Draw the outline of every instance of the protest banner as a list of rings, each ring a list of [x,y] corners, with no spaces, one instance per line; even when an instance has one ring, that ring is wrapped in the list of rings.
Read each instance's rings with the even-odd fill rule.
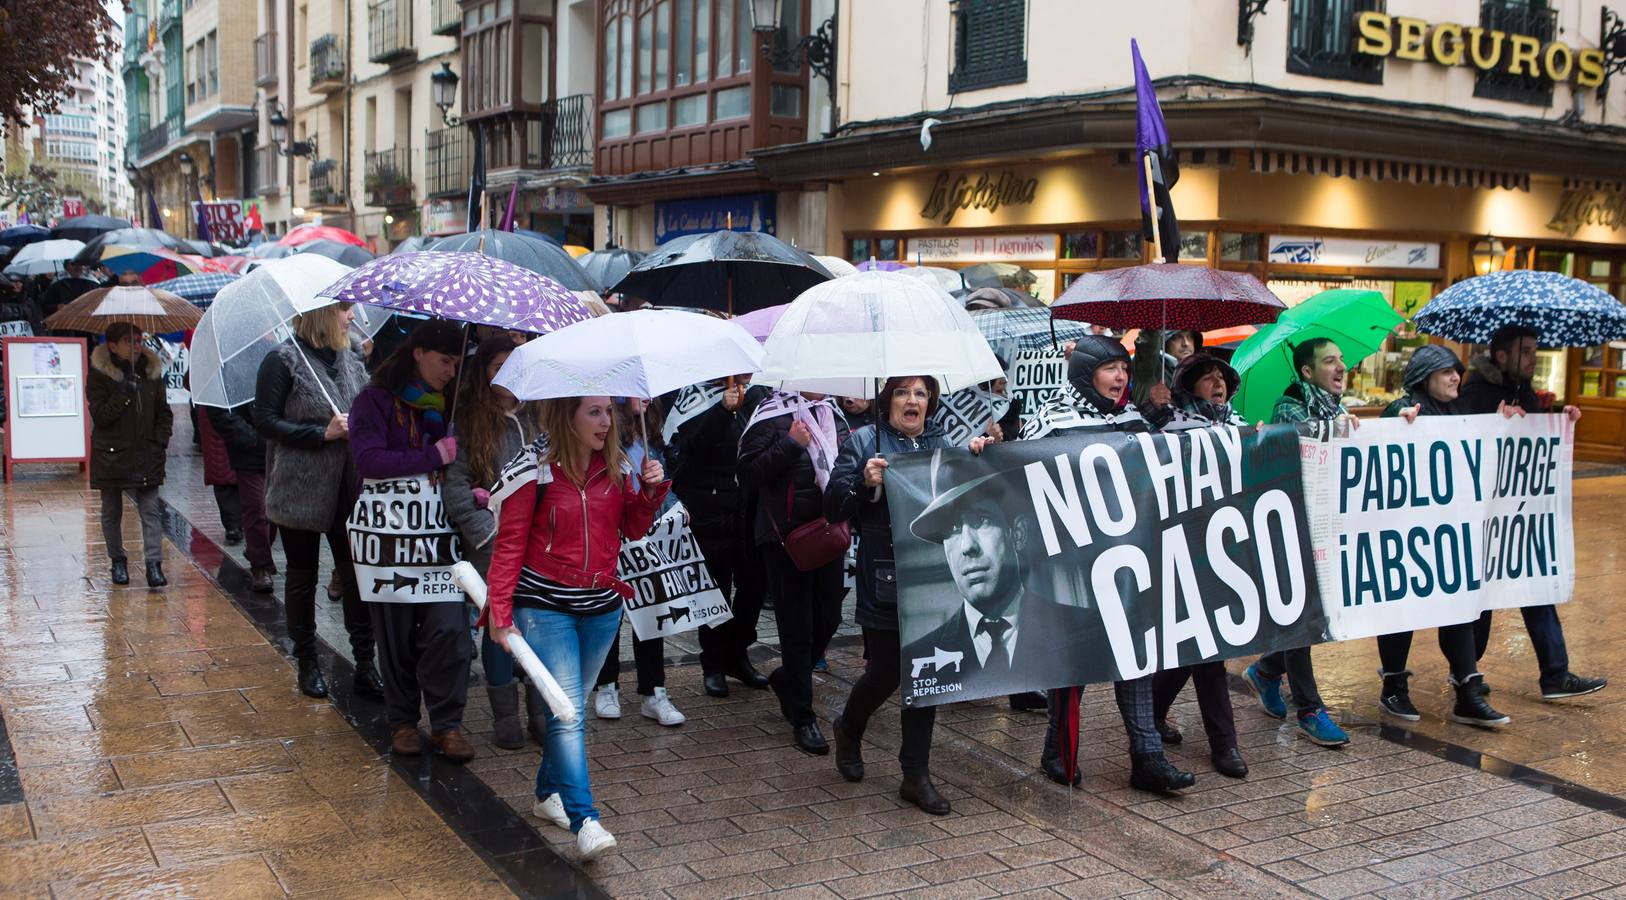
[[[1305,496],[1318,575],[1323,589],[1331,639],[1342,640],[1471,621],[1486,609],[1561,603],[1572,597],[1574,584],[1574,545],[1570,511],[1574,428],[1562,415],[1532,415],[1512,418],[1484,415],[1421,417],[1409,424],[1400,418],[1366,421],[1358,428],[1325,440],[1301,437]]]
[[[1139,677],[1158,670],[1314,643],[1326,636],[1303,504],[1297,433],[1290,428],[1241,429],[1225,426],[1165,434],[1081,433],[989,447],[980,457],[958,449],[894,456],[885,476],[898,576],[905,704],[931,705],[1016,692]]]
[[[938,410],[933,419],[934,425],[943,432],[944,439],[950,446],[964,446],[974,437],[986,434],[989,425],[1003,417],[1010,407],[1011,401],[1006,397],[994,394],[979,387],[971,387],[941,396]]]
[[[724,388],[713,383],[708,382],[684,387],[678,393],[671,408],[667,412],[663,428],[663,436],[666,443],[670,444],[681,426],[705,412],[722,399]]]
[[[245,241],[249,233],[243,217],[242,202],[235,200],[221,201],[192,201],[193,222],[202,221],[206,223],[209,237],[214,241],[231,244],[237,244]]]
[[[427,474],[393,479],[365,480],[347,523],[347,533],[361,599],[372,602],[411,603],[457,601],[462,599],[462,591],[453,578],[451,568],[461,557],[461,539],[447,517],[438,485],[432,484]]]
[[[170,404],[186,404],[192,402],[188,384],[190,361],[190,350],[184,341],[185,333],[177,332],[164,335],[148,335],[143,344],[158,356],[161,362],[166,391],[166,401]]]
[[[634,589],[634,597],[626,601],[626,609],[638,640],[676,635],[706,625],[717,625],[732,618],[731,605],[713,579],[687,521],[688,513],[680,503],[655,522],[649,534],[640,540],[623,542],[619,559],[618,576]]]

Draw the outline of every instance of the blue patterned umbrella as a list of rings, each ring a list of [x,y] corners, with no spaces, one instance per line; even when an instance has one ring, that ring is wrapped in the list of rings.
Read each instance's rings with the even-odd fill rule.
[[[185,299],[201,309],[207,309],[222,288],[238,280],[241,276],[229,273],[201,273],[183,276],[156,284],[155,288],[168,291]]]
[[[343,302],[359,302],[406,312],[430,315],[473,324],[483,324],[542,334],[591,317],[580,299],[559,283],[508,262],[475,252],[446,252],[431,250],[384,256],[357,267],[319,294]]]
[[[1041,307],[1022,307],[973,311],[970,316],[989,343],[998,351],[1008,352],[1013,345],[1016,350],[1051,349],[1053,335],[1056,342],[1076,341],[1090,333],[1089,327],[1079,322],[1052,318],[1048,309]]]
[[[1626,306],[1606,291],[1583,281],[1554,272],[1527,270],[1512,270],[1474,277],[1455,284],[1429,302],[1413,318],[1419,331],[1458,342],[1486,344],[1496,330],[1509,325],[1521,325],[1537,332],[1540,345],[1547,347],[1589,346],[1626,338]]]

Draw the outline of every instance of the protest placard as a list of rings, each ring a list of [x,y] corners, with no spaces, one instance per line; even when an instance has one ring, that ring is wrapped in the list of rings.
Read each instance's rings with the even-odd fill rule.
[[[704,625],[717,625],[732,618],[730,602],[713,579],[687,521],[687,512],[679,503],[655,522],[649,534],[640,540],[624,542],[620,552],[618,573],[620,578],[633,588],[634,596],[626,602],[627,615],[633,625],[635,635],[641,640],[670,636],[692,630]]]
[[[366,480],[348,521],[347,533],[361,599],[372,602],[410,603],[460,601],[463,596],[451,573],[451,566],[461,558],[461,540],[446,514],[438,484],[432,484],[428,474],[394,479]]]

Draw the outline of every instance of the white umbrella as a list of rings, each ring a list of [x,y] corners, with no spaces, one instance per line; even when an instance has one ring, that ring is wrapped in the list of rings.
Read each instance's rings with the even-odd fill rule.
[[[868,271],[815,285],[793,301],[775,325],[766,342],[762,371],[754,382],[787,391],[804,391],[852,397],[873,397],[886,377],[926,375],[936,378],[945,394],[1005,376],[985,338],[960,302],[929,280],[899,272]]]
[[[26,245],[19,250],[4,270],[4,274],[23,277],[44,274],[51,274],[61,271],[65,262],[84,249],[85,244],[81,241],[65,239],[53,239]]]
[[[965,286],[961,275],[958,271],[942,267],[928,267],[919,266],[899,271],[914,277],[926,279],[950,292],[962,290]]]
[[[513,352],[492,381],[523,400],[587,396],[602,396],[650,399],[695,383],[759,371],[763,351],[747,331],[730,321],[679,310],[647,309],[579,321],[528,342]]]
[[[860,271],[850,262],[839,257],[831,256],[814,256],[814,258],[834,276],[838,278],[856,274]]]
[[[336,302],[316,295],[351,269],[345,265],[313,253],[282,259],[268,260],[253,272],[221,289],[197,326],[191,349],[191,389],[195,404],[229,409],[253,399],[259,364],[276,346],[291,336],[290,322],[295,316]]]

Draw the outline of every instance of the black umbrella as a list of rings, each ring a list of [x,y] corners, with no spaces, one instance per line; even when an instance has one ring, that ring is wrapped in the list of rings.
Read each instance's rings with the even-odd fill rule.
[[[177,238],[160,230],[141,228],[122,228],[101,233],[87,241],[85,248],[74,257],[72,262],[95,266],[101,260],[103,247],[116,246],[143,250],[166,249],[178,252],[190,252]]]
[[[132,223],[125,219],[100,215],[85,215],[64,219],[50,230],[53,238],[77,240],[88,243],[101,234],[115,230],[132,228]]]
[[[51,236],[51,231],[40,226],[29,224],[23,224],[0,230],[0,247],[14,249],[29,244],[45,240]]]
[[[767,234],[756,232],[721,231],[681,237],[660,245],[607,291],[650,301],[663,306],[682,306],[716,310],[737,314],[788,303],[808,288],[834,277],[810,255]]]
[[[1006,263],[983,263],[960,270],[965,286],[970,289],[1003,287],[1024,290],[1037,282],[1037,276],[1029,270],[1017,265]]]
[[[612,247],[607,249],[589,253],[579,258],[579,262],[597,284],[601,293],[625,277],[628,272],[647,256],[645,253],[617,247]]]
[[[431,249],[437,240],[432,237],[416,235],[407,238],[391,250],[391,254],[396,254],[420,251]]]
[[[294,253],[294,247],[284,244],[273,242],[263,242],[250,248],[247,254],[253,259],[273,259],[287,257]]]
[[[596,291],[600,288],[578,261],[557,244],[516,233],[486,229],[438,239],[433,246],[435,251],[451,251],[478,252],[516,265],[552,279],[571,291]]]
[[[374,255],[365,249],[348,243],[326,239],[318,239],[305,242],[294,249],[296,254],[314,254],[326,257],[353,268],[375,259]]]

